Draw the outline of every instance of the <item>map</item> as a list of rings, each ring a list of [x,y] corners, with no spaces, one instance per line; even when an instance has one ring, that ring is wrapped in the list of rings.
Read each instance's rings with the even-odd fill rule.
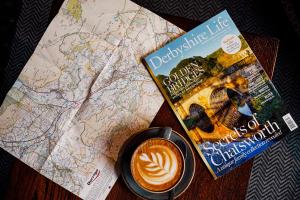
[[[147,71],[141,62],[141,58],[182,33],[180,29],[153,13],[127,0],[66,0],[63,5],[43,36],[36,49],[13,86],[7,95],[0,109],[0,146],[4,149],[48,178],[70,191],[84,199],[104,199],[117,179],[118,175],[114,168],[120,148],[126,139],[135,132],[148,127],[163,102],[163,98]]]

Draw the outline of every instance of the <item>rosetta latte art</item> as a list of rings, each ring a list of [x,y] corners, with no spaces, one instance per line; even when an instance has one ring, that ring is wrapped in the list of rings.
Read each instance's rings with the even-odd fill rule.
[[[135,151],[132,157],[131,164],[131,170],[134,180],[142,187],[147,190],[154,192],[160,192],[168,190],[176,185],[179,181],[182,175],[183,169],[184,167],[182,154],[176,145],[169,141],[162,139],[153,138],[146,141],[139,146]]]
[[[137,164],[137,168],[139,172],[139,173],[144,180],[150,184],[155,185],[160,185],[168,182],[172,180],[176,175],[177,170],[178,172],[178,164],[176,156],[173,151],[172,151],[168,148],[165,146],[160,145],[156,145],[149,149],[150,150],[155,150],[152,152],[146,153],[142,153],[139,157],[139,161]]]

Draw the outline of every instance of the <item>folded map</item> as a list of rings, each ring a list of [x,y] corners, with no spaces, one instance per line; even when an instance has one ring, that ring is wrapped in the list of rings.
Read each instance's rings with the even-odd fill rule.
[[[62,6],[58,14],[51,23],[28,62],[15,83],[7,95],[0,109],[0,146],[7,151],[50,179],[84,199],[104,199],[117,179],[117,174],[114,169],[115,162],[121,145],[131,134],[141,129],[148,127],[163,102],[162,96],[145,68],[141,64],[141,57],[181,33],[180,29],[147,10],[129,1],[123,0],[103,0],[99,1],[89,0],[82,1],[76,0],[66,0]]]

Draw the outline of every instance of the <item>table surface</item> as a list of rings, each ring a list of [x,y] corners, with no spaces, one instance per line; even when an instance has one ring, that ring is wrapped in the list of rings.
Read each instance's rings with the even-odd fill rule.
[[[233,199],[237,200],[245,198],[248,183],[251,171],[252,164],[252,160],[250,160],[226,175],[214,181],[213,178],[200,157],[193,148],[196,159],[196,170],[194,178],[190,186],[183,195],[182,195],[177,199]],[[78,197],[51,181],[20,161],[16,159],[12,169],[10,178],[5,195],[5,199],[79,199]],[[275,62],[277,54],[278,45],[279,41],[277,39],[244,34],[246,39],[265,69],[269,76],[272,77]],[[151,124],[152,127],[163,126],[169,126],[187,138],[187,136],[168,104],[164,102],[157,115]],[[119,199],[139,199],[128,189],[123,181],[119,178],[107,198],[108,200]],[[200,22],[188,20],[182,18],[159,14],[163,17],[185,30],[189,30],[199,24]]]

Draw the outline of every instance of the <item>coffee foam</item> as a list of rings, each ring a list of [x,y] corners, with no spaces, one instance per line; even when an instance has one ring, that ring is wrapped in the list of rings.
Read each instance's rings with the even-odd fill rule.
[[[150,184],[157,185],[165,184],[174,178],[178,169],[178,162],[176,156],[173,151],[166,147],[161,145],[155,145],[149,148],[150,153],[149,154],[143,153],[139,156],[139,160],[140,160],[137,164],[137,168],[139,172],[139,173],[144,180]]]
[[[132,170],[133,176],[138,184],[149,190],[154,191],[162,191],[172,187],[177,183],[180,178],[182,173],[183,163],[182,155],[175,145],[165,140],[161,139],[152,140],[147,143],[142,144],[134,154],[132,161]]]

